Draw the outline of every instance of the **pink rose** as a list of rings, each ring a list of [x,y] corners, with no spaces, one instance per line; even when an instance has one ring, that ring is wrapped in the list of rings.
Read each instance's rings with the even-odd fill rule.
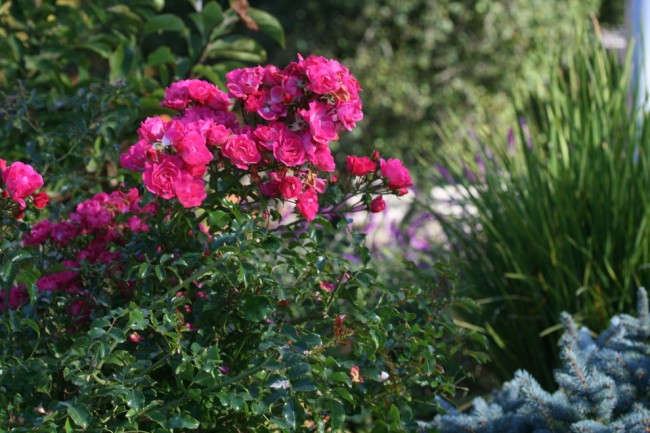
[[[387,161],[383,159],[380,160],[380,168],[382,176],[388,180],[387,186],[392,190],[401,190],[413,185],[411,177],[408,170],[403,165],[401,161],[390,157]]]
[[[202,105],[208,106],[214,109],[221,110],[228,110],[230,103],[228,96],[215,85],[206,81],[193,79],[185,81],[190,98]]]
[[[384,211],[386,207],[386,203],[385,202],[381,196],[377,197],[371,201],[369,208],[371,213],[378,213]]]
[[[36,208],[41,209],[45,207],[50,201],[50,197],[44,192],[39,192],[33,196],[33,202]]]
[[[261,162],[261,155],[255,142],[247,136],[242,134],[238,134],[230,137],[224,146],[223,151],[223,155],[230,159],[234,165],[241,169],[246,170],[250,164],[255,164]]]
[[[325,94],[333,92],[339,89],[341,83],[340,76],[343,71],[342,65],[335,60],[328,60],[320,56],[311,55],[301,62],[310,83],[307,88],[319,94]]]
[[[376,169],[376,162],[367,157],[359,157],[350,155],[347,156],[346,167],[349,173],[356,176],[364,176],[371,173],[374,173]]]
[[[214,124],[210,126],[207,135],[207,144],[210,146],[223,146],[227,141],[232,132],[229,128],[223,125],[219,124]]]
[[[200,205],[207,195],[205,189],[204,181],[200,178],[195,178],[186,172],[182,172],[175,184],[175,189],[176,195],[181,204],[186,208],[194,207]]]
[[[56,243],[63,246],[67,245],[79,232],[77,226],[69,222],[62,222],[51,225],[51,233],[50,238]]]
[[[268,197],[273,198],[278,195],[278,189],[280,184],[279,175],[275,172],[270,172],[266,181],[260,185],[260,192],[264,195]]]
[[[146,187],[149,191],[165,199],[169,199],[175,196],[175,191],[174,187],[179,177],[184,163],[180,157],[163,154],[160,154],[158,162],[146,162],[144,171],[142,177]]]
[[[140,127],[137,131],[140,138],[148,142],[153,143],[161,140],[165,130],[165,122],[162,118],[158,117],[149,117],[142,122]]]
[[[280,137],[288,131],[287,126],[283,123],[275,122],[271,122],[267,125],[257,125],[253,133],[260,145],[267,149],[272,150],[276,144],[280,139]]]
[[[337,105],[337,119],[347,130],[351,130],[355,127],[356,123],[363,119],[362,105],[360,99],[357,100],[341,103]]]
[[[52,226],[49,220],[44,220],[35,224],[31,229],[29,234],[25,236],[25,239],[23,243],[26,246],[35,245],[39,245],[43,243],[49,239],[51,231]]]
[[[203,166],[209,163],[213,159],[213,155],[207,147],[205,137],[194,131],[190,131],[181,139],[179,144],[176,148],[178,154],[183,160],[187,164],[191,166]]]
[[[258,90],[247,96],[245,102],[244,107],[247,111],[251,112],[255,112],[261,109],[264,105],[266,101],[266,94],[263,90]]]
[[[145,140],[141,139],[128,149],[128,151],[120,155],[120,165],[126,169],[140,172],[144,171],[146,160],[147,162],[148,152],[152,150],[152,145]]]
[[[190,97],[188,89],[186,85],[186,79],[181,81],[175,82],[165,89],[165,93],[163,102],[161,102],[161,105],[174,110],[181,110],[185,108],[190,101]]]
[[[305,150],[302,141],[298,135],[290,131],[284,131],[280,136],[273,149],[273,153],[276,160],[289,167],[294,167],[302,165],[306,160]]]
[[[239,98],[243,98],[257,91],[262,81],[264,74],[264,69],[259,66],[256,67],[236,69],[227,73],[226,76],[227,82],[226,86],[229,90],[231,95]]]
[[[312,163],[315,163],[318,169],[325,172],[333,172],[336,168],[335,162],[332,154],[331,153],[331,149],[327,146],[320,146],[315,149]]]
[[[332,117],[332,107],[325,103],[318,101],[310,101],[308,110],[299,110],[299,113],[303,120],[308,123],[311,135],[314,141],[324,144],[328,144],[329,142],[338,140],[338,136],[335,123]]]
[[[11,287],[9,292],[8,307],[12,309],[17,309],[22,305],[28,303],[29,297],[26,286],[22,284]],[[4,310],[6,302],[4,298],[5,296],[5,291],[4,289],[0,291],[0,308]]]
[[[89,199],[82,202],[77,205],[76,210],[70,217],[70,220],[79,225],[83,229],[93,232],[109,225],[113,218],[113,214],[103,206],[103,205],[99,200]]]
[[[16,161],[2,171],[2,178],[6,185],[6,189],[10,194],[12,199],[20,204],[23,209],[26,205],[24,199],[30,196],[39,188],[43,185],[43,180],[41,175],[35,171],[33,167],[20,161]]]
[[[300,179],[294,176],[286,176],[281,182],[278,188],[279,194],[285,199],[293,199],[297,197],[302,191],[302,183]]]
[[[303,217],[309,221],[314,220],[319,208],[317,192],[312,188],[307,188],[297,200],[296,207],[298,211]]]
[[[74,271],[65,271],[57,273],[46,275],[42,277],[35,283],[38,288],[39,293],[46,291],[59,291],[57,290],[65,291],[69,293],[78,293],[80,289],[78,285],[80,274]]]

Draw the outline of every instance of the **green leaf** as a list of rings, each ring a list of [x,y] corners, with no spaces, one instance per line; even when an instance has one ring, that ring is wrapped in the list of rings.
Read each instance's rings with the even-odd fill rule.
[[[343,425],[346,417],[344,405],[340,401],[336,400],[330,400],[329,403],[332,430],[339,430]]]
[[[156,66],[166,64],[173,64],[175,61],[175,57],[171,50],[168,46],[162,46],[157,49],[148,55],[147,60],[147,66]]]
[[[251,321],[255,322],[259,322],[267,318],[274,310],[273,306],[266,297],[262,296],[251,296],[245,300],[243,308],[243,314],[245,318]]]
[[[161,33],[164,31],[178,32],[186,35],[188,31],[182,19],[172,14],[162,14],[150,18],[145,25],[144,30],[145,35],[155,32]]]
[[[203,40],[206,41],[207,35],[211,34],[214,27],[215,27],[223,21],[223,11],[217,2],[210,2],[204,6],[203,10],[199,13],[191,13],[189,16],[195,24]]]
[[[79,403],[64,402],[63,404],[67,406],[67,413],[74,423],[80,427],[85,429],[89,426],[92,419],[90,414],[86,407]]]
[[[207,32],[209,32],[216,26],[222,22],[224,18],[223,15],[223,11],[219,4],[215,1],[212,1],[204,5],[203,11],[201,13],[205,26]]]
[[[126,396],[126,402],[128,407],[132,408],[136,410],[140,410],[143,406],[144,402],[144,396],[142,392],[138,390],[130,390]]]
[[[220,39],[211,44],[207,52],[208,59],[229,59],[247,62],[255,62],[260,63],[266,61],[266,52],[262,46],[254,39],[246,37],[238,37],[227,39]]]
[[[255,8],[249,7],[247,11],[251,18],[255,21],[258,26],[260,31],[268,35],[272,38],[283,48],[285,47],[285,36],[283,28],[279,21],[272,15],[264,11]]]
[[[121,43],[109,58],[110,76],[111,81],[127,77],[133,68],[134,60],[134,47],[123,43]]]
[[[282,412],[283,413],[283,417],[286,422],[291,428],[292,430],[296,428],[296,409],[298,405],[295,398],[288,398],[285,402]]]
[[[209,213],[208,218],[208,222],[211,228],[214,229],[222,228],[227,225],[230,221],[230,216],[225,212],[220,210],[216,210]]]
[[[32,258],[32,257],[31,253],[25,250],[20,250],[18,253],[11,258],[11,262],[13,263],[17,263],[17,262],[26,260]]]
[[[352,395],[349,391],[343,388],[335,388],[334,387],[333,392],[345,400],[354,405],[355,403],[354,397]]]
[[[388,413],[388,417],[392,422],[393,426],[397,426],[399,425],[400,417],[400,413],[398,408],[393,404],[392,404]]]
[[[137,307],[129,312],[129,320],[128,325],[131,329],[138,330],[143,330],[147,327],[148,323],[141,309],[137,308]],[[134,303],[132,307],[135,307]]]
[[[182,415],[177,415],[172,418],[169,422],[169,428],[178,428],[197,429],[199,426],[199,421],[189,415],[185,414],[180,414]]]

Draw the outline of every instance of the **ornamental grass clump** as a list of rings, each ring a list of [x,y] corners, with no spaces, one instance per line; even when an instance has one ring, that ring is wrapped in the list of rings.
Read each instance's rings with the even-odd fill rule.
[[[120,156],[121,166],[140,175],[116,190],[99,193],[77,204],[73,212],[33,224],[21,238],[30,261],[5,264],[13,277],[2,282],[23,284],[22,298],[11,297],[0,325],[0,428],[16,431],[169,432],[180,431],[341,431],[401,432],[415,429],[415,419],[439,410],[432,394],[452,395],[456,390],[452,358],[457,355],[479,356],[461,343],[465,333],[451,326],[451,307],[466,304],[449,286],[454,273],[442,266],[405,271],[397,286],[383,283],[360,236],[330,241],[347,229],[344,220],[349,211],[377,209],[384,195],[405,195],[412,184],[410,174],[400,161],[377,154],[347,157],[346,170],[338,171],[328,144],[362,118],[359,85],[347,69],[336,61],[309,55],[281,70],[272,66],[237,69],[227,74],[227,94],[212,83],[194,79],[176,82],[166,89],[163,105],[178,112],[172,117],[153,117],[142,121],[137,141]],[[343,257],[355,255],[358,265]]]
[[[631,71],[629,57],[622,67],[615,55],[605,51],[595,36],[590,36],[569,63],[558,65],[545,91],[531,98],[520,113],[522,120],[507,140],[492,136],[481,142],[485,152],[474,161],[459,163],[455,180],[467,211],[457,216],[440,217],[453,249],[468,262],[465,277],[473,287],[473,297],[484,306],[482,317],[471,319],[490,337],[494,371],[504,380],[519,368],[524,368],[545,386],[552,386],[552,371],[558,351],[555,341],[560,312],[566,311],[596,331],[604,329],[608,316],[633,309],[635,289],[650,277],[650,209],[650,122],[631,100]]]

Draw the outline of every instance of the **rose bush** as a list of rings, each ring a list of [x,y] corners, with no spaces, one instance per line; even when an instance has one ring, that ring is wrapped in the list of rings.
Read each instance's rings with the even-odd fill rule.
[[[241,431],[338,431],[344,428],[378,432],[413,430],[419,416],[429,417],[437,408],[433,393],[455,393],[451,359],[464,334],[451,325],[450,308],[465,301],[450,297],[453,272],[441,266],[409,269],[397,285],[384,285],[359,234],[330,241],[345,231],[347,212],[384,210],[383,194],[404,195],[411,184],[409,173],[399,161],[379,156],[348,158],[363,165],[337,174],[329,143],[362,118],[359,84],[346,68],[336,61],[310,55],[282,69],[271,66],[237,69],[227,74],[226,93],[207,81],[184,80],[167,87],[163,105],[178,112],[174,117],[151,117],[141,123],[138,141],[119,157],[122,167],[142,174],[138,182],[83,200],[70,214],[35,223],[22,239],[26,253],[38,258],[21,265],[21,276],[4,296],[6,313],[0,329],[0,427],[20,431]],[[470,346],[463,346],[460,354],[475,355]]]

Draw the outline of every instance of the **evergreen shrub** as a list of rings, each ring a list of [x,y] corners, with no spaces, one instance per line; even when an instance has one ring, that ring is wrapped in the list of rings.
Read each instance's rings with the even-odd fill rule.
[[[650,429],[650,395],[649,391],[650,371],[650,314],[646,289],[638,289],[638,318],[623,314],[612,318],[610,327],[596,337],[585,327],[579,328],[567,313],[561,315],[565,332],[560,342],[562,365],[554,374],[559,389],[554,392],[545,391],[531,375],[524,371],[518,371],[513,380],[505,384],[489,401],[479,398],[474,401],[472,410],[467,413],[451,413],[437,417],[433,424],[440,433],[458,433],[462,432],[489,433],[505,432],[516,433],[569,433],[644,433]]]

